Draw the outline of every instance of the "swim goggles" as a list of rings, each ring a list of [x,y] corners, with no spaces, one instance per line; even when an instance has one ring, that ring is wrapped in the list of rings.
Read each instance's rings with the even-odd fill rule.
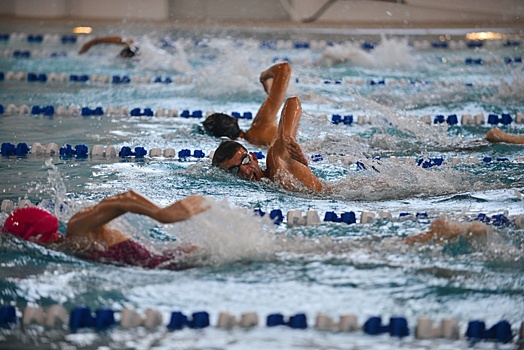
[[[251,158],[249,153],[246,153],[242,158],[242,159],[239,165],[228,168],[228,172],[235,174],[238,174],[240,170],[240,166],[245,165],[247,165],[251,163]]]

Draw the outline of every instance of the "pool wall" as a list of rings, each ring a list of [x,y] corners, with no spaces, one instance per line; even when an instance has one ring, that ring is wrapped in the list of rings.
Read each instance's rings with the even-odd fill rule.
[[[0,9],[0,17],[20,19],[34,18],[43,19],[114,20],[139,20],[160,22],[165,21],[228,22],[233,25],[243,22],[279,22],[284,24],[313,23],[353,27],[366,26],[385,27],[389,26],[412,27],[483,27],[491,26],[508,27],[518,27],[523,25],[524,3],[518,0],[485,1],[465,0],[460,2],[449,0],[435,2],[431,0],[330,1],[306,0],[267,0],[262,2],[254,0],[225,0],[221,1],[207,0],[152,0],[148,1],[138,0],[42,0],[37,2],[29,0],[4,0]]]

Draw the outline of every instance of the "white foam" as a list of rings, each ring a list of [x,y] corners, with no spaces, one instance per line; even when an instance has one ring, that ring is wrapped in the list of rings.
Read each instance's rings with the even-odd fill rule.
[[[174,70],[180,73],[191,73],[192,68],[188,61],[188,58],[182,46],[175,43],[175,47],[177,51],[175,55],[173,55],[163,49],[156,47],[148,37],[143,37],[138,40],[137,45],[139,48],[139,56],[140,54],[139,64],[141,68],[153,70]]]
[[[344,62],[348,62],[357,65],[368,68],[394,68],[411,66],[412,62],[411,50],[406,39],[398,38],[394,38],[388,39],[383,35],[379,44],[372,50],[368,52],[364,50],[357,44],[349,42],[332,46],[326,48],[321,59],[328,64],[335,64]]]

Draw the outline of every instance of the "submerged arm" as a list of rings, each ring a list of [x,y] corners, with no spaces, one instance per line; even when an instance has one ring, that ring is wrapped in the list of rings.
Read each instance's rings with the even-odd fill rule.
[[[417,243],[424,243],[431,240],[442,241],[447,241],[462,236],[466,238],[485,236],[491,232],[491,228],[485,224],[479,221],[462,223],[460,222],[448,221],[443,218],[436,218],[431,224],[428,232],[412,235],[405,238],[405,242],[411,245]]]
[[[85,43],[82,47],[79,52],[79,54],[82,54],[88,51],[92,46],[103,43],[116,44],[128,46],[132,44],[133,40],[132,39],[126,40],[119,36],[111,36],[107,37],[102,37],[93,39]]]
[[[515,144],[524,144],[524,135],[521,135],[509,134],[503,131],[498,128],[494,128],[490,130],[489,130],[486,135],[486,140],[490,142],[496,143],[499,142],[503,142]]]

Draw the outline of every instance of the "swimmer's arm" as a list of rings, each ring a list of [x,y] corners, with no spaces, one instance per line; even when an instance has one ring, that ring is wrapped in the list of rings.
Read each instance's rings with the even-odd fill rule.
[[[524,144],[524,135],[518,135],[510,134],[506,133],[498,128],[494,128],[490,130],[489,130],[487,134],[486,135],[486,140],[490,142],[496,143],[499,142],[503,142],[515,144]]]
[[[286,62],[278,64],[272,66],[260,74],[260,81],[264,88],[265,92],[270,96],[272,92],[278,94],[283,93],[282,102],[286,92],[287,87],[291,74],[291,68],[289,63]],[[273,91],[273,85],[276,88]]]
[[[185,220],[195,215],[208,210],[211,206],[202,206],[205,198],[202,196],[193,195],[180,200],[160,210],[155,218],[158,221],[164,223],[173,223]]]
[[[423,232],[425,233],[414,234],[416,235],[411,235],[405,238],[404,241],[407,244],[412,245],[416,243],[425,243],[430,240],[434,238],[435,238],[435,234],[432,232]]]
[[[465,238],[480,237],[488,235],[491,231],[491,228],[485,224],[477,221],[468,223],[463,223],[451,221],[448,221],[442,218],[437,218],[432,223],[428,232],[418,234],[406,237],[405,241],[407,244],[424,243],[431,240],[440,241],[447,241],[461,236]]]
[[[269,145],[274,137],[277,129],[276,120],[278,112],[285,98],[288,85],[291,74],[291,66],[287,62],[272,66],[261,74],[260,80],[268,96],[261,106],[255,117],[251,126],[244,136],[246,140],[252,143],[260,145]]]
[[[96,38],[91,40],[85,43],[82,47],[79,52],[79,54],[82,54],[88,51],[92,46],[103,43],[117,44],[122,45],[129,46],[133,43],[133,39],[125,40],[119,36],[108,36],[110,37],[106,37]]]
[[[288,99],[285,104],[283,109],[278,131],[277,138],[279,138],[289,154],[290,158],[308,167],[308,161],[303,152],[300,146],[296,141],[296,137],[300,120],[302,113],[302,109],[301,104],[298,98],[294,97]]]
[[[84,209],[73,216],[68,223],[68,234],[72,234],[76,236],[80,236],[99,229],[112,220],[128,212],[148,216],[162,223],[172,223],[184,220],[192,216],[208,209],[208,207],[201,207],[205,197],[199,196],[192,196],[181,200],[165,208],[161,208],[144,197],[133,191],[130,191],[105,199],[98,204],[89,208]]]

